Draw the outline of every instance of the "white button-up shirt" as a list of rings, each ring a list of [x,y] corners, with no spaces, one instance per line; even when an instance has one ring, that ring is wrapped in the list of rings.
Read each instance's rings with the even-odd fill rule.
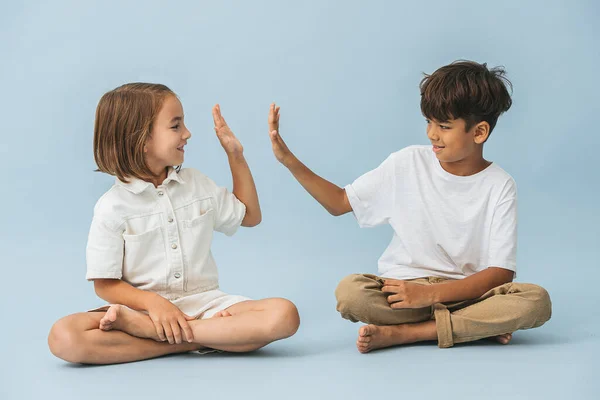
[[[139,289],[155,292],[168,299],[173,300],[218,288],[218,271],[210,249],[214,230],[230,235],[235,233],[245,216],[246,206],[226,189],[219,187],[210,179],[198,171],[190,168],[183,169],[178,173],[171,167],[167,177],[160,186],[155,187],[152,183],[133,178],[127,184],[119,180],[100,198],[95,207],[86,250],[88,280],[105,278],[122,280]]]

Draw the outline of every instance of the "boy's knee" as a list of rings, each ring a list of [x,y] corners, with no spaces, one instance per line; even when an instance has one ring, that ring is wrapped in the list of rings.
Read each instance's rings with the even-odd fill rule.
[[[549,320],[552,314],[552,303],[548,291],[542,287],[534,284],[522,284],[522,290],[527,293],[527,298],[531,306],[527,307],[527,311],[534,320],[534,327],[540,326]]]
[[[335,295],[337,300],[337,311],[341,313],[343,317],[348,319],[353,320],[352,316],[356,310],[358,306],[362,304],[363,286],[360,281],[364,277],[360,274],[353,274],[343,278],[339,283],[335,291]]]
[[[547,290],[540,286],[532,285],[532,286],[536,287],[532,290],[534,290],[537,300],[537,307],[536,307],[539,311],[540,315],[540,319],[544,322],[548,321],[551,317],[552,313],[552,305],[551,301],[550,296]]]

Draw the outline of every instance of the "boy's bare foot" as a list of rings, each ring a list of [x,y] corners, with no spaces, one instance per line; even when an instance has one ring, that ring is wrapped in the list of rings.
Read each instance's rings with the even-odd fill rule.
[[[492,337],[491,337],[488,339],[494,340],[500,343],[505,345],[509,343],[511,341],[512,337],[512,333],[509,333]]]
[[[420,341],[437,339],[437,334],[435,326],[435,320],[421,323],[390,326],[364,325],[359,330],[359,336],[356,344],[358,350],[362,353],[367,353],[373,350],[398,345],[412,343]],[[488,338],[503,344],[508,344],[512,338],[512,334],[508,333]]]
[[[149,317],[142,313],[121,305],[111,305],[101,320],[100,319],[99,329],[106,331],[115,330],[119,330],[129,334],[130,335],[142,338],[150,338],[159,341],[159,340],[153,325]]]
[[[430,340],[435,340],[437,336],[435,328],[435,320],[416,324],[407,324],[391,326],[379,326],[370,324],[359,328],[359,336],[357,342],[357,349],[362,353],[367,353],[373,350],[398,345],[412,343],[419,341]]]

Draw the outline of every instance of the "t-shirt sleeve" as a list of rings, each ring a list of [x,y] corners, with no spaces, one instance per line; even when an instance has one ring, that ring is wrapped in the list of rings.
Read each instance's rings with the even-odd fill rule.
[[[498,267],[514,271],[516,273],[517,233],[517,200],[516,187],[514,182],[510,182],[504,195],[495,208],[491,226],[489,257],[487,264],[488,267]]]
[[[373,227],[381,224],[388,223],[392,216],[394,200],[395,186],[395,166],[393,157],[391,155],[375,169],[366,173],[344,188],[351,206],[354,214],[360,227]]]
[[[90,228],[86,250],[86,259],[87,269],[86,280],[101,279],[121,279],[122,275],[124,248],[124,240],[122,235],[119,231],[119,224],[107,219],[98,216],[94,216]]]
[[[228,236],[232,236],[238,229],[244,219],[246,212],[246,206],[232,193],[226,187],[220,187],[212,180],[198,171],[194,171],[201,178],[204,188],[210,193],[215,211],[215,221],[214,230],[224,233]]]

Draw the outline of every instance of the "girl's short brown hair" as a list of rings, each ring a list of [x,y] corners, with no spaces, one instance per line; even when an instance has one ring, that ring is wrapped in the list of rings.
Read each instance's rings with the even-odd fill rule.
[[[466,121],[466,131],[470,130],[475,124],[484,121],[488,122],[490,126],[490,133],[495,127],[498,117],[511,107],[512,101],[507,86],[512,90],[512,84],[505,76],[505,70],[501,67],[488,69],[486,63],[481,64],[471,61],[459,60],[440,68],[430,75],[426,74],[420,84],[421,100],[421,111],[425,117],[439,121],[445,121],[462,118]]]
[[[150,170],[145,162],[144,147],[146,141],[151,135],[153,124],[166,98],[170,95],[176,94],[163,84],[141,83],[128,83],[106,93],[102,97],[97,105],[94,129],[94,158],[98,167],[97,171],[104,172],[114,176],[124,182],[130,177],[145,179],[156,176]]]

